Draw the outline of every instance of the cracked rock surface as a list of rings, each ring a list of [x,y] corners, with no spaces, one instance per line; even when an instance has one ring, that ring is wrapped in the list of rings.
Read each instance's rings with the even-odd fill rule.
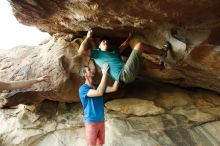
[[[150,82],[138,82],[131,85],[129,88],[140,86],[145,89],[144,92],[138,89],[132,90],[130,89],[123,98],[109,101],[105,103],[106,145],[111,146],[121,145],[124,146],[140,145],[145,146],[176,146],[185,145],[196,146],[219,145],[220,143],[219,139],[220,123],[218,120],[220,117],[220,96],[212,92],[199,89],[189,91],[171,86],[152,83]],[[60,103],[47,100],[41,103],[30,106],[26,106],[20,105],[18,109],[0,109],[0,122],[1,126],[0,133],[1,145],[4,146],[60,146],[70,146],[75,145],[86,146],[84,126],[82,122],[82,108],[80,103]],[[173,93],[179,97],[174,104],[167,96],[167,102],[164,96],[168,92]],[[164,99],[163,101],[159,102],[160,97]],[[151,106],[142,106],[146,104],[151,104]],[[163,112],[157,113],[160,108]],[[150,111],[146,110],[148,107]]]
[[[51,38],[36,46],[19,46],[5,52],[0,52],[0,80],[10,81],[35,78],[47,74],[52,76],[52,82],[37,84],[28,89],[9,91],[2,91],[0,95],[0,107],[14,107],[10,109],[0,109],[0,146],[80,146],[86,145],[84,127],[82,121],[82,110],[78,95],[78,88],[84,82],[79,76],[79,68],[88,64],[97,74],[96,80],[100,79],[99,68],[87,58],[77,55],[78,48],[87,30],[92,29],[96,40],[104,35],[110,37],[118,46],[127,36],[130,31],[135,37],[139,37],[142,42],[161,49],[167,40],[172,46],[168,53],[166,58],[159,58],[155,56],[145,54],[144,58],[155,60],[162,59],[165,64],[165,70],[157,70],[148,68],[143,69],[137,81],[126,86],[122,91],[105,96],[106,100],[105,106],[106,118],[106,146],[113,146],[187,146],[219,146],[220,116],[220,40],[220,0],[214,0],[177,0],[147,0],[143,1],[137,0],[117,1],[93,0],[9,0],[15,16],[19,22],[29,26],[34,26],[51,34]]]

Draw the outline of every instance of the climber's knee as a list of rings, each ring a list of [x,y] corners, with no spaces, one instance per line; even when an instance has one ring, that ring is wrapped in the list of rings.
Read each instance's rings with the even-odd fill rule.
[[[138,38],[135,37],[131,39],[130,42],[130,47],[133,49],[137,50],[141,50],[141,49],[143,45],[142,41]]]

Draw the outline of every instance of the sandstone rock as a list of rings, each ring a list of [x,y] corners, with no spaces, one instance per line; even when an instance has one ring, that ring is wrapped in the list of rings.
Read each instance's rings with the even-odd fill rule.
[[[182,90],[181,92],[181,90],[177,91],[179,90],[176,91],[164,92],[160,94],[158,98],[156,100],[157,104],[161,106],[169,109],[170,108],[178,106],[184,106],[188,104],[192,103],[192,100],[187,93]]]
[[[171,24],[177,26],[187,26],[187,28],[204,28],[205,26],[210,27],[219,24],[219,1],[211,0],[204,0],[203,3],[198,4],[197,0],[193,0],[189,3],[187,0],[173,1],[166,0],[162,1],[152,1],[148,0],[143,2],[138,1],[138,0],[122,2],[122,1],[111,1],[111,2],[95,0],[91,1],[83,0],[69,1],[71,0],[64,1],[60,0],[56,1],[51,1],[47,0],[43,1],[39,1],[35,0],[30,2],[25,0],[17,1],[14,0],[10,2],[13,8],[14,14],[18,20],[24,24],[29,25],[34,25],[43,30],[51,33],[58,32],[66,32],[86,30],[89,28],[102,28],[111,29],[126,30],[130,28],[136,28],[141,29],[157,25],[164,24]],[[121,8],[122,3],[125,9]]]
[[[198,140],[198,145],[218,145],[220,144],[219,139],[219,133],[218,133],[220,129],[219,124],[220,122],[218,121],[215,122],[207,123],[203,125],[195,127],[196,128],[193,128],[194,133],[195,131],[195,138],[197,142]]]
[[[153,104],[157,98],[153,98],[153,102],[141,99],[128,99],[119,99],[107,102],[105,106],[116,106],[117,100],[122,101],[120,106],[122,110],[122,106],[128,109],[127,110],[125,115],[120,112],[110,110],[105,112],[106,138],[106,145],[119,145],[126,146],[130,145],[157,146],[162,146],[167,145],[171,146],[182,145],[203,146],[210,145],[219,145],[218,135],[220,126],[218,121],[220,114],[218,105],[210,106],[209,102],[203,102],[202,106],[196,106],[196,99],[190,98],[193,102],[188,105],[180,105],[171,110],[165,108],[162,113],[155,115],[140,116],[126,115],[129,112],[129,114],[137,113],[143,115],[143,110],[148,113],[147,109],[151,110],[160,109]],[[86,146],[84,127],[82,121],[83,117],[82,107],[80,103],[59,103],[48,100],[37,105],[35,110],[31,112],[27,106],[20,105],[18,109],[0,109],[0,145],[5,146],[52,146],[50,145],[58,146],[63,145],[70,146],[75,145]],[[171,90],[176,93],[186,92],[188,96],[196,98],[209,93],[214,100],[219,98],[217,95],[209,91],[198,90],[201,92],[191,91],[187,91],[183,89],[173,88],[171,86],[159,87],[164,90],[158,90],[157,85],[155,88],[154,84],[150,84],[152,90],[158,91],[161,95],[168,95],[166,90]],[[152,97],[158,95],[158,93],[153,91],[149,93]],[[136,92],[130,92],[130,96],[136,95]],[[138,105],[134,103],[138,101]],[[147,96],[148,92],[147,91],[145,96]]]
[[[130,115],[130,114],[139,116],[154,115],[160,114],[164,113],[164,110],[162,108],[155,106],[153,102],[151,101],[144,100],[132,98],[129,98],[125,99],[117,99],[110,101],[105,104],[106,108],[112,110],[124,113]]]
[[[1,68],[0,75],[0,80],[7,81],[22,80],[36,78],[43,75],[51,75],[51,82],[47,83],[43,83],[37,84],[28,89],[24,89],[11,91],[4,91],[5,93],[0,93],[1,99],[7,99],[1,103],[3,107],[7,107],[16,105],[20,103],[24,103],[29,104],[43,101],[43,100],[47,99],[55,101],[70,102],[79,101],[78,94],[78,89],[80,84],[82,84],[82,80],[79,76],[79,69],[87,62],[86,58],[81,60],[82,57],[76,55],[76,49],[72,49],[80,46],[75,42],[70,42],[66,41],[61,37],[58,38],[54,37],[49,40],[51,41],[36,47],[28,47],[26,46],[13,48],[6,53],[0,54],[0,64]],[[91,63],[91,67],[95,66]]]
[[[161,71],[145,70],[145,77],[150,77],[165,82],[175,84],[180,86],[195,87],[200,87],[220,92],[219,69],[219,41],[217,41],[219,29],[219,2],[214,0],[206,0],[202,3],[198,5],[196,0],[189,2],[185,0],[175,1],[146,1],[141,4],[137,0],[130,2],[124,2],[122,6],[128,9],[119,9],[120,2],[108,2],[95,0],[91,1],[60,1],[52,2],[47,0],[43,1],[39,1],[35,0],[31,2],[25,0],[17,1],[14,0],[10,1],[14,14],[19,21],[24,24],[38,27],[41,30],[47,31],[51,34],[59,33],[61,34],[65,33],[67,34],[63,39],[69,41],[84,36],[87,29],[93,29],[96,37],[99,37],[103,35],[108,35],[116,40],[121,40],[125,38],[130,30],[135,34],[142,38],[143,42],[154,46],[160,49],[168,39],[172,44],[173,48],[168,52],[168,58],[163,59],[172,68]],[[73,45],[65,45],[76,51],[77,47],[71,43]],[[10,60],[9,63],[5,63],[4,67],[10,66]],[[63,40],[58,38],[56,45]],[[59,34],[57,37],[61,37]]]
[[[216,106],[211,102],[210,103],[209,98],[200,92],[195,92],[197,93],[192,94],[192,98],[194,99],[194,103],[197,108],[208,108]]]
[[[215,116],[211,114],[205,113],[207,112],[202,112],[201,110],[197,109],[185,109],[182,107],[176,107],[178,108],[174,108],[171,112],[174,114],[178,114],[186,116],[188,119],[192,121],[199,122],[211,121],[215,119]]]
[[[173,48],[168,53],[168,57],[163,59],[169,68],[162,70],[153,70],[148,68],[143,71],[144,79],[149,78],[186,87],[200,87],[220,92],[219,69],[219,45],[213,37],[219,37],[213,30],[219,30],[219,26],[215,24],[220,21],[218,16],[219,2],[213,1],[205,1],[194,9],[188,9],[195,6],[195,1],[189,3],[184,0],[177,2],[164,1],[162,2],[156,2],[146,1],[144,7],[140,7],[139,1],[127,2],[123,4],[129,8],[118,11],[118,2],[112,2],[106,7],[102,7],[107,3],[100,1],[64,1],[57,1],[57,3],[49,1],[35,1],[30,2],[22,0],[20,1],[10,1],[15,15],[19,21],[28,25],[34,25],[40,29],[49,32],[53,35],[49,41],[35,47],[29,47],[22,46],[15,48],[9,52],[2,52],[0,57],[1,63],[0,80],[17,80],[28,79],[41,76],[43,74],[47,74],[52,75],[53,84],[44,83],[34,86],[30,89],[26,90],[19,90],[1,94],[1,105],[5,107],[13,106],[22,103],[29,104],[47,99],[55,101],[68,102],[78,102],[78,88],[82,82],[78,74],[80,67],[88,63],[88,59],[76,54],[79,46],[85,33],[84,31],[90,28],[94,30],[95,37],[99,37],[103,35],[108,35],[113,39],[119,42],[125,38],[130,30],[133,30],[134,34],[140,37],[143,42],[161,49],[165,41],[170,40]],[[92,68],[97,70],[93,62],[89,62]],[[185,10],[190,10],[190,15],[183,13]],[[180,23],[186,27],[184,28],[177,27]],[[172,34],[171,30],[176,30],[176,34]],[[171,108],[175,104],[170,104],[167,108]],[[188,18],[192,18],[196,16],[197,20]],[[162,27],[161,22],[166,23]],[[151,96],[150,100],[156,98]],[[175,9],[180,6],[182,9]],[[155,15],[159,15],[156,20]],[[214,40],[215,44],[211,44]],[[207,29],[200,29],[204,27]],[[156,59],[158,57],[152,56]]]
[[[1,125],[2,127],[0,131],[0,137],[4,139],[3,141],[1,138],[1,145],[16,145],[21,146],[28,145],[32,145],[36,146],[53,144],[58,146],[62,144],[63,137],[69,137],[69,141],[65,141],[72,143],[73,139],[70,136],[77,138],[81,133],[84,137],[84,130],[80,127],[82,127],[82,122],[81,124],[82,117],[80,114],[81,106],[75,105],[74,108],[76,109],[71,109],[72,113],[71,114],[67,112],[60,114],[62,113],[57,114],[52,110],[61,111],[53,102],[47,102],[42,104],[48,105],[46,106],[41,106],[40,111],[32,113],[24,108],[18,112],[13,110],[1,110],[1,121],[2,121]],[[63,132],[64,131],[68,131],[68,128],[71,132],[69,133],[64,132],[64,133],[68,135],[63,135]],[[85,143],[85,141],[79,140],[79,143]],[[11,133],[5,135],[5,132]],[[77,141],[75,138],[75,144]],[[47,111],[47,114],[44,112]],[[72,126],[75,125],[76,127]]]
[[[214,116],[216,119],[217,120],[220,115],[220,107],[215,107],[211,108],[206,108],[201,110],[203,111],[210,114],[214,115]]]
[[[217,106],[220,106],[220,98],[219,94],[218,94],[211,92],[205,91],[207,92],[201,91],[200,91],[202,95],[203,93],[204,98],[209,102]]]
[[[156,47],[161,48],[168,39],[171,43],[173,48],[168,53],[168,57],[163,59],[169,68],[162,70],[153,70],[148,68],[143,71],[143,80],[152,79],[185,87],[199,87],[212,90],[220,93],[219,46],[220,29],[219,25],[220,17],[220,2],[216,0],[204,0],[200,2],[193,0],[189,1],[183,0],[174,1],[166,0],[162,1],[152,0],[141,1],[137,0],[129,1],[105,1],[95,0],[91,1],[85,0],[58,0],[54,1],[46,0],[11,0],[10,2],[15,16],[21,23],[36,27],[51,34],[52,38],[35,47],[20,46],[8,52],[0,52],[0,80],[20,80],[38,77],[44,74],[52,75],[52,83],[42,83],[25,90],[18,90],[1,93],[1,105],[8,107],[23,103],[27,104],[38,103],[35,107],[20,106],[16,109],[8,109],[0,110],[0,146],[35,146],[86,145],[84,129],[82,121],[82,109],[81,104],[68,104],[64,102],[78,102],[78,88],[82,82],[78,75],[79,70],[84,64],[88,65],[88,59],[75,54],[87,29],[93,29],[95,37],[108,35],[118,43],[126,37],[129,31],[140,37],[143,42]],[[133,97],[109,101],[106,105],[107,109],[106,116],[106,145],[134,146],[139,145],[148,146],[199,146],[220,145],[219,139],[220,119],[219,111],[220,99],[218,94],[208,91],[195,89],[189,90],[173,88],[165,86],[156,86],[150,82],[146,82],[141,85],[134,84],[126,89],[126,97]],[[96,66],[90,61],[90,68],[97,70]],[[149,56],[156,60],[157,56]],[[63,103],[52,102],[50,100],[62,102]]]

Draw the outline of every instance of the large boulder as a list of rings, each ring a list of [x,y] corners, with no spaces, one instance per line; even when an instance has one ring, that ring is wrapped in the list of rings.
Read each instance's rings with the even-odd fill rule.
[[[41,30],[49,32],[50,34],[61,33],[73,34],[75,38],[84,36],[87,29],[93,29],[96,37],[107,35],[117,40],[124,39],[130,31],[142,38],[142,41],[160,49],[167,40],[174,46],[169,52],[168,57],[164,59],[165,63],[170,69],[166,69],[162,71],[154,70],[144,70],[146,76],[165,82],[172,83],[180,86],[191,87],[200,87],[220,92],[219,65],[219,32],[220,28],[219,24],[220,18],[220,2],[215,0],[206,0],[199,2],[195,0],[189,1],[185,0],[173,1],[168,0],[160,1],[140,1],[136,0],[132,1],[106,1],[94,0],[90,1],[86,0],[58,0],[54,1],[44,0],[34,0],[30,1],[26,0],[11,0],[10,3],[13,9],[14,14],[18,21],[26,25],[38,27]],[[71,48],[75,50],[78,48]]]
[[[36,102],[40,102],[45,99],[49,99],[54,101],[69,102],[79,102],[78,92],[78,88],[84,82],[79,76],[79,71],[81,67],[88,64],[92,69],[96,70],[100,69],[96,67],[93,61],[89,61],[89,58],[77,55],[77,51],[82,40],[82,38],[75,38],[76,36],[72,34],[56,34],[47,41],[44,42],[38,46],[34,47],[20,46],[4,52],[1,52],[0,57],[1,61],[0,63],[1,71],[0,78],[1,80],[10,81],[35,78],[46,74],[51,75],[52,78],[50,83],[42,83],[34,85],[32,88],[28,89],[18,90],[2,93],[1,96],[1,105],[7,107],[21,103],[30,104]],[[186,87],[200,87],[220,92],[219,69],[219,59],[218,46],[201,44],[204,40],[207,40],[207,32],[200,32],[200,37],[203,33],[203,39],[197,39],[191,42],[191,48],[188,48],[180,59],[181,53],[177,57],[169,52],[168,57],[164,60],[169,67],[163,70],[157,70],[148,68],[144,70],[142,76],[145,78],[151,78],[159,81],[166,82]],[[154,45],[153,40],[157,41],[166,31],[162,33],[157,30],[148,31],[149,35],[145,37],[150,44]],[[168,97],[172,100],[172,96],[177,96],[168,93],[163,96]],[[196,32],[192,32],[187,35],[189,39],[191,34],[196,35]],[[172,105],[167,105],[166,100],[163,106],[174,106]],[[98,79],[100,79],[100,73],[97,71]],[[199,40],[200,44],[193,48]],[[176,104],[179,104],[175,101],[180,99],[176,99],[172,101]],[[163,102],[163,97],[157,102]]]
[[[189,1],[185,0],[172,1],[168,0],[161,1],[159,0],[153,1],[149,0],[141,1],[137,0],[127,1],[118,0],[120,1],[84,0],[58,0],[54,1],[46,0],[31,0],[33,1],[25,0],[11,0],[10,2],[13,8],[14,14],[19,21],[20,22],[26,25],[33,25],[44,31],[52,33],[57,32],[72,32],[86,30],[90,28],[99,28],[123,30],[128,31],[127,29],[130,28],[142,29],[151,27],[156,25],[167,24],[175,25],[179,27],[186,26],[189,28],[195,27],[196,28],[203,28],[215,26],[219,24],[220,6],[220,2],[216,0],[204,0],[201,2],[194,0]]]
[[[0,80],[5,81],[9,81],[24,80],[29,79],[36,78],[43,75],[47,75],[51,76],[51,81],[47,83],[41,83],[33,85],[30,89],[24,89],[9,91],[3,91],[0,96],[1,96],[1,106],[6,107],[12,106],[21,103],[29,104],[42,101],[46,99],[63,102],[74,102],[79,101],[78,93],[78,89],[83,80],[80,78],[79,73],[80,68],[87,63],[86,59],[76,55],[76,49],[80,45],[73,41],[66,41],[72,37],[70,36],[62,37],[58,37],[54,36],[49,40],[38,46],[34,47],[22,46],[16,47],[0,54],[0,64],[1,68],[0,75]],[[91,62],[91,66],[92,68],[93,63]]]
[[[79,75],[79,69],[86,64],[95,70],[99,69],[87,58],[77,55],[77,50],[88,29],[93,29],[96,39],[107,34],[118,46],[127,35],[131,31],[145,43],[160,48],[169,40],[173,48],[169,50],[167,58],[161,58],[165,63],[166,69],[158,70],[147,68],[142,70],[142,74],[137,81],[124,87],[121,98],[106,102],[106,145],[120,145],[133,146],[137,145],[150,146],[175,146],[186,145],[195,146],[220,145],[219,138],[220,99],[219,95],[220,91],[220,51],[220,23],[220,1],[216,0],[191,1],[183,0],[153,0],[113,1],[89,0],[9,0],[15,16],[20,23],[38,28],[51,34],[52,38],[36,47],[20,46],[8,51],[0,53],[0,80],[11,81],[35,78],[47,74],[51,76],[51,82],[37,84],[28,89],[9,91],[4,91],[0,95],[0,100],[1,107],[8,107],[20,104],[34,104],[30,106],[19,105],[17,109],[0,109],[0,146],[35,146],[86,145],[84,127],[82,121],[82,109],[81,104],[72,102],[79,102],[78,89],[83,82]],[[157,60],[158,56],[144,55],[147,59]],[[182,89],[161,83],[168,83],[188,88]],[[107,96],[117,98],[118,93]],[[96,79],[100,79],[99,72]],[[156,84],[155,80],[161,82]],[[208,91],[200,88],[212,90]]]
[[[220,96],[216,93],[199,89],[192,91],[190,91],[166,85],[160,85],[150,82],[143,82],[141,91],[139,88],[134,88],[141,83],[130,85],[135,90],[128,90],[123,99],[116,99],[106,103],[105,118],[106,134],[105,145],[113,146],[117,145],[126,146],[177,146],[184,145],[197,146],[218,145],[220,144],[219,140],[220,122],[216,119],[220,119],[220,110],[218,102],[213,102],[219,100]],[[85,129],[83,123],[82,107],[80,103],[61,103],[49,101],[48,100],[33,106],[26,106],[20,105],[18,109],[0,109],[0,145],[5,146],[62,146],[60,145],[70,146],[74,145],[79,146],[86,146]],[[177,98],[178,104],[177,104],[171,108],[170,106],[166,107],[163,103],[158,103],[157,100],[161,98],[166,98],[167,91],[171,92],[173,91],[178,97],[173,96],[174,100]],[[156,115],[151,113],[159,108],[165,110]],[[139,98],[129,98],[136,96],[136,91],[141,95],[146,95]],[[173,102],[167,97],[168,100],[166,105],[173,105]],[[125,109],[134,109],[133,112],[125,112]],[[183,92],[187,93],[188,97],[184,100],[185,95],[181,93]],[[141,111],[145,111],[144,114],[137,114]],[[202,104],[203,106],[197,104],[199,100]],[[151,84],[151,88],[148,88],[147,84]],[[147,112],[146,108],[152,108]],[[193,102],[188,102],[189,98]]]

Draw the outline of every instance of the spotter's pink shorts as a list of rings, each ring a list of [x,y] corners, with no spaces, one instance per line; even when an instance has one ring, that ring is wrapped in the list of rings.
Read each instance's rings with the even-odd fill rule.
[[[105,142],[105,127],[104,122],[86,122],[85,124],[86,136],[87,144],[90,145],[103,145]]]

